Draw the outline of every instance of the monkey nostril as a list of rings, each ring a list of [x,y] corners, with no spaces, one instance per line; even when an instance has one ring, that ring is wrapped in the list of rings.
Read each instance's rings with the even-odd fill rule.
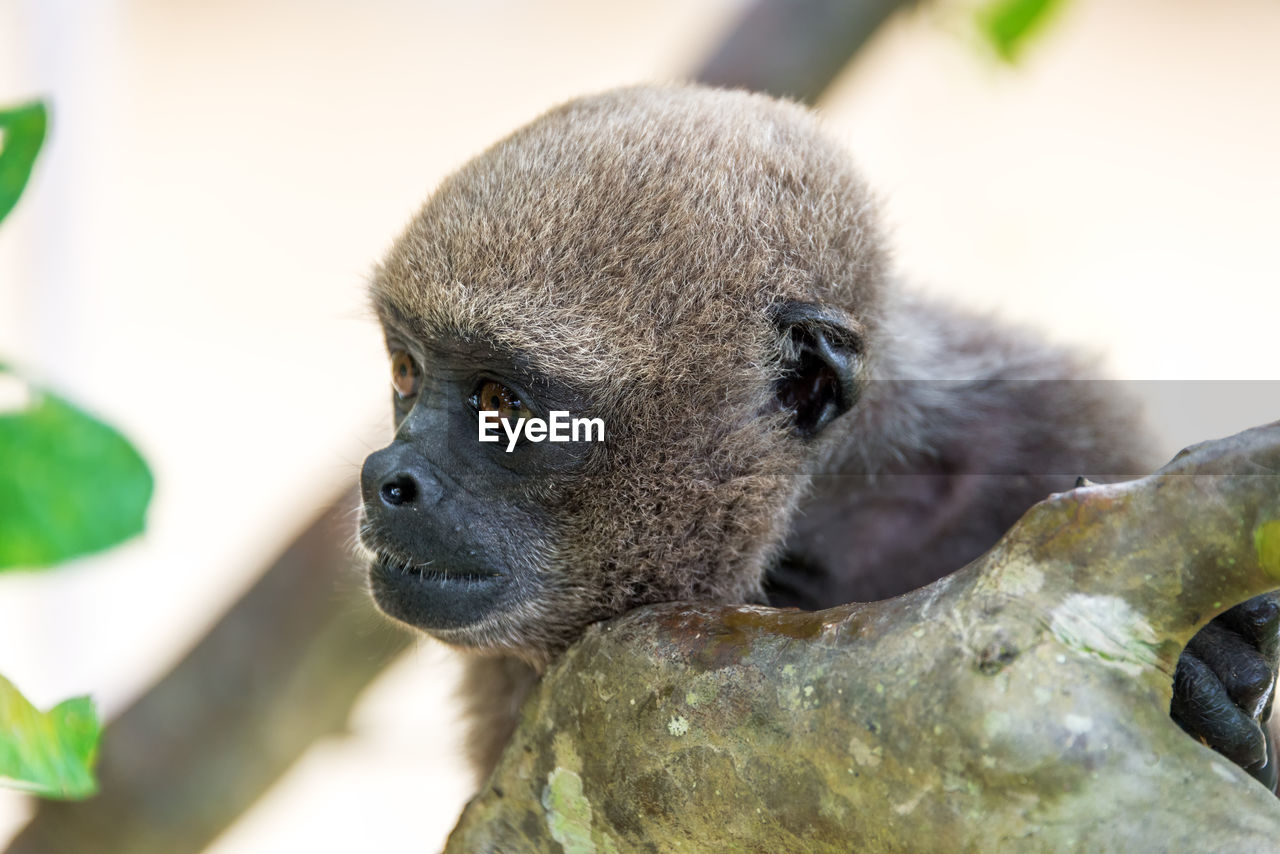
[[[417,487],[412,478],[405,474],[399,474],[384,482],[380,490],[383,501],[391,506],[399,506],[413,502],[417,496]]]

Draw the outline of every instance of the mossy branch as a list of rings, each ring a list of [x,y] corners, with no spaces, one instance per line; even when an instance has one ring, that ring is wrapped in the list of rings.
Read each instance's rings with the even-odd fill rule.
[[[1029,511],[992,551],[951,577],[897,599],[809,613],[750,607],[662,606],[644,609],[595,627],[548,674],[526,703],[516,736],[485,788],[467,808],[451,838],[448,851],[804,850],[809,851],[982,851],[1269,850],[1280,835],[1280,802],[1238,768],[1186,736],[1168,717],[1171,672],[1184,642],[1220,610],[1280,585],[1280,427],[1278,423],[1189,449],[1151,477],[1123,484],[1085,487],[1052,496]]]

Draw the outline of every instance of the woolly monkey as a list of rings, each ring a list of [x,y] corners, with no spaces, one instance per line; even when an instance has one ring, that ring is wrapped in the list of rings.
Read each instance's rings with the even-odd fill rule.
[[[1085,473],[1140,474],[1152,469],[1140,427],[1108,384],[1083,380],[1088,366],[1036,337],[925,299],[894,282],[869,196],[843,150],[797,105],[752,94],[687,87],[622,89],[562,105],[500,142],[445,180],[376,269],[371,290],[391,356],[396,434],[364,464],[362,542],[369,552],[371,592],[387,615],[476,653],[468,663],[475,761],[486,772],[509,736],[520,699],[539,671],[592,623],[653,601],[692,600],[820,607],[894,595],[938,578],[982,553],[1033,503]],[[1260,722],[1270,701],[1280,609],[1265,597],[1227,612],[1196,638],[1179,667],[1172,713],[1188,731],[1274,784]],[[530,432],[497,442],[479,442],[479,412],[525,426],[557,412],[604,422],[604,441],[539,442]]]

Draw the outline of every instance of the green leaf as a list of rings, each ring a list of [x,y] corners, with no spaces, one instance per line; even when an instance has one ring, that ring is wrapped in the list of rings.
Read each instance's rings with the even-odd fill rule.
[[[0,217],[1,222],[15,206],[26,184],[45,136],[47,120],[46,108],[41,101],[0,112]]]
[[[140,455],[120,433],[54,395],[32,389],[26,409],[0,413],[0,569],[43,567],[110,547],[141,532],[153,487],[153,477]],[[0,383],[10,387],[21,382],[0,364]]]
[[[1043,27],[1054,11],[1062,5],[1062,0],[996,0],[977,10],[977,25],[1003,60],[1014,62],[1025,46],[1030,36]]]
[[[39,712],[5,677],[0,677],[0,784],[52,798],[82,799],[97,793],[97,784],[92,773],[101,729],[92,700],[88,696],[66,700],[45,713]]]

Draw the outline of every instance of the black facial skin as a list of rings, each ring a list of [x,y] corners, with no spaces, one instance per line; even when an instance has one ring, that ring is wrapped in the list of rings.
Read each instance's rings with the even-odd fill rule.
[[[363,504],[362,543],[377,555],[370,567],[370,583],[377,606],[393,618],[446,638],[533,599],[539,594],[539,546],[552,542],[555,531],[551,512],[558,481],[581,468],[591,452],[589,443],[521,442],[508,454],[505,433],[499,443],[480,443],[477,436],[478,412],[471,398],[479,385],[489,379],[509,387],[539,418],[547,418],[550,410],[566,410],[578,417],[585,414],[581,398],[479,342],[455,340],[420,341],[390,321],[387,325],[389,351],[405,350],[415,361],[419,377],[418,393],[406,398],[393,390],[396,433],[391,444],[366,458],[361,477]]]

